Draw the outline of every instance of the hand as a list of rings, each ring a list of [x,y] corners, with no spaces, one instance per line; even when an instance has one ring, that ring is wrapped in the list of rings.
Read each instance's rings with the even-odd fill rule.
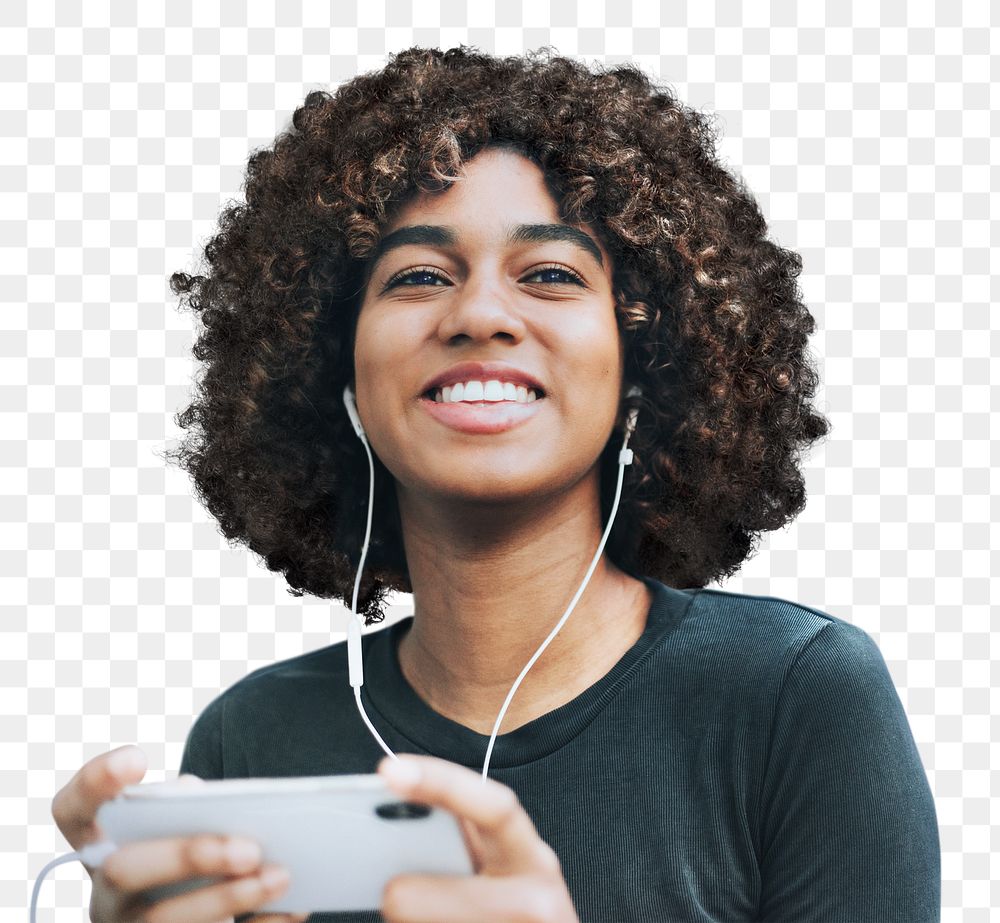
[[[239,861],[229,858],[223,847],[232,840],[221,836],[207,835],[139,841],[124,845],[109,856],[98,869],[84,865],[93,882],[89,917],[96,923],[216,923],[249,912],[281,895],[287,886],[287,876],[273,886],[263,883],[259,847],[251,840],[246,841],[257,853]],[[115,797],[125,786],[141,781],[148,761],[140,748],[128,746],[98,756],[87,762],[55,796],[52,803],[52,816],[74,850],[104,837],[94,819],[100,804]],[[201,876],[228,879],[184,894],[154,902],[143,899],[143,892],[159,886]],[[272,914],[252,917],[258,923],[301,923],[307,915]],[[189,785],[202,783],[196,776],[181,776]]]
[[[560,862],[554,850],[540,838],[533,823],[511,788],[458,764],[431,756],[404,754],[397,761],[387,756],[377,767],[393,791],[409,800],[446,809],[457,817],[476,872],[473,876],[426,875],[399,875],[389,881],[383,891],[381,911],[388,923],[508,923],[512,920],[542,923],[580,923],[562,873]],[[399,766],[413,767],[420,775],[414,782],[395,781],[390,773]]]

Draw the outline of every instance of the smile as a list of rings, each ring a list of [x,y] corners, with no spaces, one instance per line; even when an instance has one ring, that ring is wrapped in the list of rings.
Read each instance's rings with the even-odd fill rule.
[[[541,396],[535,389],[509,382],[501,382],[495,379],[486,381],[471,380],[466,382],[459,382],[435,389],[427,394],[439,403],[463,402],[470,403],[491,402],[511,402],[524,403],[533,402]]]

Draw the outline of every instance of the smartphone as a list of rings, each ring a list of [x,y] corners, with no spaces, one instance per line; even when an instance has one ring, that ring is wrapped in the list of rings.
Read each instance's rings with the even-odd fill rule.
[[[377,773],[333,776],[209,780],[199,784],[173,781],[126,786],[117,797],[100,805],[95,818],[104,836],[119,846],[139,840],[202,834],[240,835],[256,840],[261,845],[264,863],[278,863],[289,870],[290,881],[285,893],[256,912],[330,912],[379,909],[386,882],[399,874],[475,874],[459,821],[450,812],[417,802],[402,801]],[[162,900],[224,879],[201,876],[144,892],[150,900]]]

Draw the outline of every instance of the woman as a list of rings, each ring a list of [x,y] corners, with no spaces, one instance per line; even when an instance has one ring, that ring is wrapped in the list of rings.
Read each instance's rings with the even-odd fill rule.
[[[422,775],[396,789],[459,816],[477,871],[466,879],[394,879],[378,912],[313,916],[317,920],[906,920],[939,920],[940,858],[934,802],[903,710],[877,645],[853,624],[786,600],[704,589],[740,568],[761,533],[786,525],[806,502],[797,458],[829,428],[809,403],[818,381],[805,352],[814,323],[795,286],[801,260],[765,238],[765,223],[749,192],[716,162],[708,123],[630,66],[598,72],[561,57],[494,58],[474,51],[413,49],[395,55],[385,69],[307,98],[290,132],[250,159],[246,205],[229,209],[207,251],[210,273],[172,278],[206,323],[194,353],[209,364],[199,399],[179,419],[199,434],[179,455],[227,537],[244,541],[301,593],[350,601],[365,531],[367,460],[339,397],[349,384],[375,458],[374,529],[361,577],[360,611],[372,625],[388,590],[413,592],[415,616],[364,637],[364,710],[383,741]],[[255,671],[208,705],[189,734],[180,772],[202,778],[371,773],[382,752],[352,703],[343,643]],[[147,888],[199,874],[229,874],[234,880],[155,904],[145,919],[211,921],[270,902],[256,859],[230,866],[211,837],[125,846],[94,873],[94,920],[132,919]],[[55,799],[52,813],[74,847],[92,839],[95,805],[143,775],[127,747],[115,772],[108,754],[87,765]],[[571,616],[518,685],[479,783],[503,699],[583,582],[611,510],[625,418],[638,409],[623,492],[607,545]]]

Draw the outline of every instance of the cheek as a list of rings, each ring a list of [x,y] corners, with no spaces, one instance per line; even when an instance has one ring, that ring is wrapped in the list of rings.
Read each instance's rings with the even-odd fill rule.
[[[383,442],[381,436],[386,416],[383,410],[390,396],[380,384],[388,379],[386,369],[393,361],[393,341],[378,318],[363,311],[358,320],[355,333],[353,358],[355,381],[355,391],[359,412],[371,446],[375,451],[377,442]]]
[[[580,331],[572,346],[572,353],[581,360],[581,371],[590,386],[587,390],[591,392],[591,400],[595,400],[602,407],[609,402],[617,405],[624,366],[624,346],[616,325],[606,317],[601,317]]]
[[[375,397],[380,391],[380,383],[387,381],[387,370],[397,365],[405,352],[405,337],[401,337],[399,326],[391,324],[383,313],[362,311],[356,327],[353,358],[359,401],[363,392]]]
[[[378,351],[373,349],[373,345],[378,343],[377,331],[379,326],[377,318],[369,311],[362,307],[355,326],[354,343],[354,353],[353,357],[355,370],[359,373],[371,365],[372,361],[377,359]]]
[[[411,400],[420,382],[414,363],[415,347],[424,333],[409,322],[410,318],[403,312],[368,310],[363,306],[356,326],[353,358],[358,409],[370,448],[396,479],[401,479],[412,462],[413,442],[409,428],[412,415]]]
[[[623,351],[617,330],[604,321],[592,324],[569,344],[573,361],[574,373],[561,395],[566,413],[565,421],[569,428],[566,436],[575,448],[564,446],[564,450],[582,458],[599,454],[612,436],[620,405],[623,373]]]

